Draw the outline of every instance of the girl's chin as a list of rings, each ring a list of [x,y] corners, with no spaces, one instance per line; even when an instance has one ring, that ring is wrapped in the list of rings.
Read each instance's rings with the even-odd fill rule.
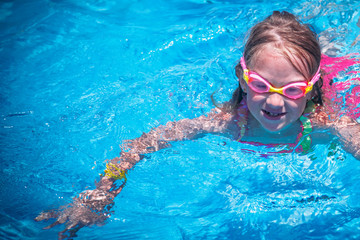
[[[275,134],[276,133],[280,133],[283,129],[284,128],[276,127],[269,127],[262,125],[263,129],[268,132],[271,133]]]
[[[297,129],[298,126],[294,123],[290,123],[284,124],[286,123],[274,124],[265,124],[267,123],[261,124],[263,129],[267,132],[273,134],[283,134],[287,135],[288,134],[293,133],[294,129]]]
[[[288,129],[292,130],[291,126],[293,125],[293,122],[289,122],[287,118],[286,119],[286,114],[282,116],[278,119],[271,119],[265,118],[263,114],[260,114],[255,117],[252,115],[256,120],[262,129],[269,133],[274,134],[278,134],[282,133],[287,132]]]
[[[289,124],[285,125],[284,123],[274,124],[263,123],[261,124],[263,128],[263,129],[270,133],[276,134],[274,133],[280,133],[288,129],[291,124]]]

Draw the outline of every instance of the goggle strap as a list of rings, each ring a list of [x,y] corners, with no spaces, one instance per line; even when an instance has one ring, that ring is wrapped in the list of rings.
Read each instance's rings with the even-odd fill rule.
[[[313,85],[318,81],[321,75],[320,73],[321,67],[321,65],[319,65],[318,69],[314,76],[309,83],[310,86],[310,83]]]
[[[314,76],[308,84],[307,88],[306,86],[305,94],[306,94],[312,90],[314,85],[320,78],[321,74],[320,75],[321,65],[319,65],[319,67],[317,71]]]
[[[245,62],[244,57],[241,57],[240,61],[241,67],[242,65],[243,70],[247,69],[246,63]]]
[[[241,65],[243,70],[243,76],[244,80],[248,83],[249,79],[249,71],[246,66],[246,64],[244,58],[245,57],[241,57],[240,62]]]

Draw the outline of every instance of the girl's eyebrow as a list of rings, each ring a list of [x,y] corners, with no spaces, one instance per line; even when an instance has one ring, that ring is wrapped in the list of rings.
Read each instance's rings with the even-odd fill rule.
[[[252,70],[251,69],[249,73],[251,74],[255,74],[257,75],[268,82],[272,84],[268,79],[262,76],[257,72]],[[291,84],[289,83],[303,82],[307,82],[310,80],[303,79],[301,80],[294,80],[294,81],[292,80],[289,82],[283,85]]]

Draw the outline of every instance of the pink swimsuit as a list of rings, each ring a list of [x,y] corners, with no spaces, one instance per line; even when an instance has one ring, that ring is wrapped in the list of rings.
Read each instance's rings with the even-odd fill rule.
[[[340,73],[346,70],[350,67],[355,66],[359,66],[359,54],[352,54],[342,57],[334,57],[334,58],[323,55],[322,58],[321,64],[324,71],[323,77],[324,85],[323,87],[324,97],[329,99],[333,104],[334,110],[339,111],[341,115],[346,115],[354,119],[360,118],[360,71],[350,71],[345,74],[348,75],[353,75],[356,76],[346,81],[331,82],[335,78],[341,77]],[[345,72],[341,75],[344,76]]]

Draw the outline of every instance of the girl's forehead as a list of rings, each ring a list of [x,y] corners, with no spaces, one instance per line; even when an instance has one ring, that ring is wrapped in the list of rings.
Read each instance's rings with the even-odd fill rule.
[[[270,59],[272,61],[276,61],[286,59],[286,58],[284,55],[284,51],[276,47],[272,44],[267,44],[261,48],[256,52],[254,54],[251,58],[250,64],[252,67],[256,67],[253,65],[260,65],[265,61]]]
[[[268,48],[264,48],[263,51],[251,61],[251,66],[249,67],[251,71],[254,71],[264,78],[276,85],[281,84],[279,85],[286,84],[292,82],[297,82],[306,80],[304,76],[294,67],[293,63],[288,60],[284,55],[274,49]]]
[[[296,55],[290,51],[292,50],[284,47],[275,46],[274,44],[268,44],[263,46],[260,50],[256,52],[250,61],[250,65],[249,68],[253,70],[261,71],[263,69],[268,68],[272,69],[276,71],[280,71],[285,68],[290,68],[302,76],[301,79],[305,79],[308,74],[307,67],[304,59],[300,59],[294,56]]]

